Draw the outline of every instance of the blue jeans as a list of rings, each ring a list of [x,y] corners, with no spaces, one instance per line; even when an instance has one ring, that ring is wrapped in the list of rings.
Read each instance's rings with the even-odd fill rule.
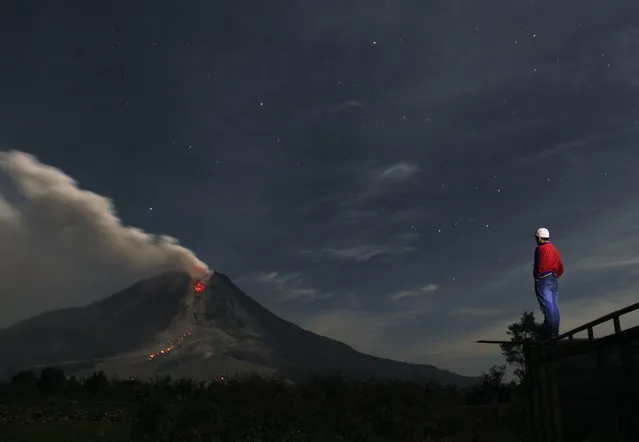
[[[544,329],[547,337],[554,337],[559,334],[560,314],[558,303],[558,278],[553,274],[546,277],[535,281],[535,288],[536,294],[542,313],[544,316]]]

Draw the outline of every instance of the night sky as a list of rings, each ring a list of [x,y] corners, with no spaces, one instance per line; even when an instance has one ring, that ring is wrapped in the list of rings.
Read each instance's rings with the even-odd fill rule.
[[[464,374],[476,375],[502,361],[498,349],[473,343],[474,339],[504,339],[506,326],[526,310],[538,311],[532,279],[533,232],[547,226],[563,258],[566,271],[559,284],[562,331],[639,300],[639,3],[616,0],[606,2],[509,0],[471,2],[458,0],[282,1],[76,1],[56,2],[8,0],[0,4],[0,182],[0,325],[7,325],[48,309],[83,304],[103,297],[168,264],[145,264],[161,252],[130,259],[124,252],[131,240],[122,239],[118,253],[100,254],[119,234],[106,241],[99,228],[81,229],[83,203],[72,192],[49,184],[68,174],[84,190],[109,198],[123,225],[174,238],[212,268],[226,274],[248,294],[283,318],[372,354],[413,362],[429,363]],[[105,203],[93,212],[94,220],[112,209]]]

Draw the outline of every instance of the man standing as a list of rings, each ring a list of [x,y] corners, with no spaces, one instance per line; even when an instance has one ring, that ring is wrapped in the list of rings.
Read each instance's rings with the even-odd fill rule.
[[[550,241],[550,234],[548,228],[539,228],[536,232],[535,236],[538,245],[535,250],[533,274],[535,279],[535,289],[537,298],[542,312],[544,316],[544,327],[547,338],[556,337],[559,333],[560,314],[558,304],[558,280],[562,275],[564,270],[562,261],[558,250]]]

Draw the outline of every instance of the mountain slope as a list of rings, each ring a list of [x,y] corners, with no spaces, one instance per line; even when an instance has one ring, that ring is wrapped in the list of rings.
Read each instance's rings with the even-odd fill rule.
[[[226,275],[216,273],[206,282],[206,290],[200,294],[193,290],[191,277],[187,273],[172,272],[142,281],[110,297],[87,306],[53,311],[28,319],[0,332],[0,346],[3,350],[0,366],[0,377],[8,377],[23,368],[50,365],[62,366],[67,372],[84,373],[103,369],[108,375],[147,377],[161,375],[202,379],[251,372],[263,374],[277,373],[294,380],[308,375],[339,371],[347,376],[429,380],[465,386],[473,380],[432,366],[402,363],[363,354],[340,342],[314,334],[276,316],[240,290]]]

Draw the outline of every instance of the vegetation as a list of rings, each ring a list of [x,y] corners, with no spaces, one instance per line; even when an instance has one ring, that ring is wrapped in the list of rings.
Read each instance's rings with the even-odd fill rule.
[[[158,379],[151,382],[108,380],[101,371],[86,379],[68,378],[57,368],[45,368],[38,376],[28,371],[18,373],[0,390],[0,440],[7,441],[136,441],[421,441],[497,442],[525,441],[525,420],[517,385],[504,383],[505,366],[492,368],[475,386],[465,389],[399,381],[348,380],[337,375],[312,378],[294,385],[277,378],[250,377],[197,384],[189,380]]]
[[[524,311],[518,322],[508,325],[507,334],[513,342],[537,341],[542,340],[542,324],[536,322],[534,313],[529,311]],[[500,347],[503,355],[505,356],[506,362],[514,367],[514,375],[523,383],[525,379],[525,360],[522,346],[516,345],[501,344]]]
[[[528,383],[521,346],[505,344],[500,347],[517,380],[505,382],[506,365],[494,366],[472,386],[464,389],[427,383],[374,380],[354,380],[335,375],[311,378],[296,385],[278,378],[247,377],[196,383],[190,380],[157,379],[150,381],[109,379],[100,371],[85,379],[69,378],[58,368],[46,368],[37,374],[30,371],[19,372],[7,384],[0,384],[0,440],[8,442],[21,441],[74,442],[177,441],[246,442],[327,441],[524,442],[532,440],[526,397]],[[538,340],[540,328],[532,312],[524,312],[518,322],[509,326],[507,331],[512,341]]]

